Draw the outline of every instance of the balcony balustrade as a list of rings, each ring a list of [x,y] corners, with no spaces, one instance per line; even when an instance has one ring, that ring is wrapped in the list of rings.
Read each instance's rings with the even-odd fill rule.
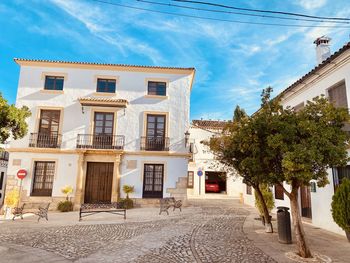
[[[142,151],[169,151],[169,145],[170,139],[167,137],[141,137],[141,147],[140,147]]]
[[[122,150],[124,149],[124,145],[125,137],[122,135],[105,135],[83,134],[79,134],[77,138],[77,145],[76,147],[80,149],[105,149]]]
[[[40,148],[60,148],[61,146],[62,136],[61,134],[51,133],[32,133],[30,134],[29,143],[29,147]]]

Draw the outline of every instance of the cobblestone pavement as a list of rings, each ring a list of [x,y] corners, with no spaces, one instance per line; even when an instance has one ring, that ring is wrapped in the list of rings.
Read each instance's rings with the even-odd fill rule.
[[[223,203],[211,203],[214,201],[207,201],[198,205],[195,209],[190,207],[185,209],[194,211],[181,214],[177,217],[170,217],[164,220],[155,219],[150,221],[130,222],[115,224],[79,224],[56,227],[52,226],[40,229],[23,229],[24,231],[0,229],[0,241],[9,244],[15,244],[42,250],[53,253],[71,261],[80,262],[127,262],[144,263],[199,262],[203,263],[216,262],[277,262],[257,248],[252,241],[247,238],[243,230],[243,225],[248,213],[244,208],[234,207],[227,202]]]

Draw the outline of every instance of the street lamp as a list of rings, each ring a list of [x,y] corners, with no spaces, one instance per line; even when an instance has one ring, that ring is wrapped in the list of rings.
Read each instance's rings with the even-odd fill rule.
[[[187,148],[189,141],[190,135],[189,131],[186,131],[185,134],[185,145]]]

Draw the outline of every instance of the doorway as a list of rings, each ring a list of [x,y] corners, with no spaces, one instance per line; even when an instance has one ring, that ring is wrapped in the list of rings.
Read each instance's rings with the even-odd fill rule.
[[[302,217],[304,217],[312,219],[312,215],[311,198],[311,194],[310,187],[308,186],[303,186],[301,187],[300,188],[300,195],[301,209],[301,213]]]
[[[206,171],[205,174],[205,193],[217,193],[226,194],[227,189],[226,182],[226,173],[224,172],[220,172]]]
[[[85,188],[84,203],[98,203],[100,202],[107,203],[111,202],[112,189],[113,173],[114,163],[94,162],[87,162],[87,168]]]

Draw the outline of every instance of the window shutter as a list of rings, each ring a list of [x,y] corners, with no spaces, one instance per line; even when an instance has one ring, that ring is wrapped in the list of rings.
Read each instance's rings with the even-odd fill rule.
[[[329,100],[335,107],[341,107],[348,108],[347,99],[346,89],[345,82],[342,82],[336,86],[331,88],[328,90]]]

